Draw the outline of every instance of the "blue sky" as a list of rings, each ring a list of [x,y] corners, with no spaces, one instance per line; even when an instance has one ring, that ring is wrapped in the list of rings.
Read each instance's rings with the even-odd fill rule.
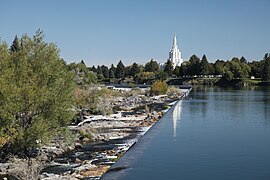
[[[200,57],[205,53],[210,63],[219,58],[225,60],[230,59],[235,56],[239,57],[243,55],[249,61],[256,60],[260,60],[266,52],[270,52],[270,15],[269,10],[270,4],[270,0],[148,0],[59,0],[45,0],[41,1],[31,0],[24,1],[20,0],[1,0],[0,17],[0,39],[11,44],[16,34],[20,36],[25,33],[32,36],[39,27],[44,31],[46,41],[51,42],[55,42],[61,50],[60,55],[68,62],[78,62],[83,59],[89,66],[102,64],[109,65],[113,63],[117,64],[120,58],[126,66],[134,62],[144,64],[152,58],[160,62],[165,62],[172,45],[173,33],[177,33],[178,43],[184,59],[188,59],[193,53]]]

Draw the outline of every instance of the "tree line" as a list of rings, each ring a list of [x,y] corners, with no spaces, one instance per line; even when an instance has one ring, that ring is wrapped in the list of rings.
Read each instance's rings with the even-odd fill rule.
[[[162,67],[159,63],[152,59],[144,65],[140,65],[136,63],[125,67],[121,59],[115,67],[113,63],[110,67],[103,65],[95,67],[93,66],[86,69],[96,74],[97,80],[107,82],[105,81],[111,82],[112,79],[125,79],[129,78],[133,79],[134,83],[149,83],[154,82],[151,80],[165,80],[172,77],[221,77],[225,81],[230,81],[234,79],[246,79],[252,76],[256,78],[262,79],[264,81],[270,81],[270,56],[267,52],[262,60],[249,62],[243,57],[234,57],[230,60],[225,61],[219,59],[212,63],[208,62],[206,55],[203,55],[201,59],[197,55],[192,55],[188,61],[183,62],[181,66],[174,68],[171,61],[167,60],[167,61]],[[78,64],[83,64],[85,65],[83,61]]]

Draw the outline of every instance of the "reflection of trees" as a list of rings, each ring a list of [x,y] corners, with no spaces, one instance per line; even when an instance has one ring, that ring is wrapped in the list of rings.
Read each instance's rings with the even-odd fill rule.
[[[208,107],[209,95],[215,91],[215,89],[214,87],[202,86],[197,86],[199,87],[194,87],[192,90],[192,94],[195,94],[196,98],[191,100],[189,108],[190,108],[190,112],[199,113],[201,113],[204,118],[206,116],[206,112]]]
[[[267,124],[269,124],[270,122],[270,87],[263,87],[262,89],[263,95],[264,111],[264,119],[265,119]]]

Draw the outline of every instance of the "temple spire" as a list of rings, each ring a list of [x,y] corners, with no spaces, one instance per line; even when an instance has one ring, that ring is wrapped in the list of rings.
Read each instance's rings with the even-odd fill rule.
[[[177,66],[180,66],[183,61],[183,59],[181,57],[181,53],[179,49],[178,50],[177,42],[176,33],[174,33],[173,42],[172,48],[170,52],[169,53],[169,59],[172,63],[174,68]]]
[[[177,44],[176,33],[174,33],[173,45],[172,49],[177,49]]]

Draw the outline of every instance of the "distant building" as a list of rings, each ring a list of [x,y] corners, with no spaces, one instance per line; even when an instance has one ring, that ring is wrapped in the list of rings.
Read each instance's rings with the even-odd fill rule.
[[[171,51],[169,53],[169,59],[172,63],[175,69],[176,66],[180,66],[183,61],[183,59],[181,57],[181,53],[179,49],[178,50],[176,35],[174,32],[173,45]]]

